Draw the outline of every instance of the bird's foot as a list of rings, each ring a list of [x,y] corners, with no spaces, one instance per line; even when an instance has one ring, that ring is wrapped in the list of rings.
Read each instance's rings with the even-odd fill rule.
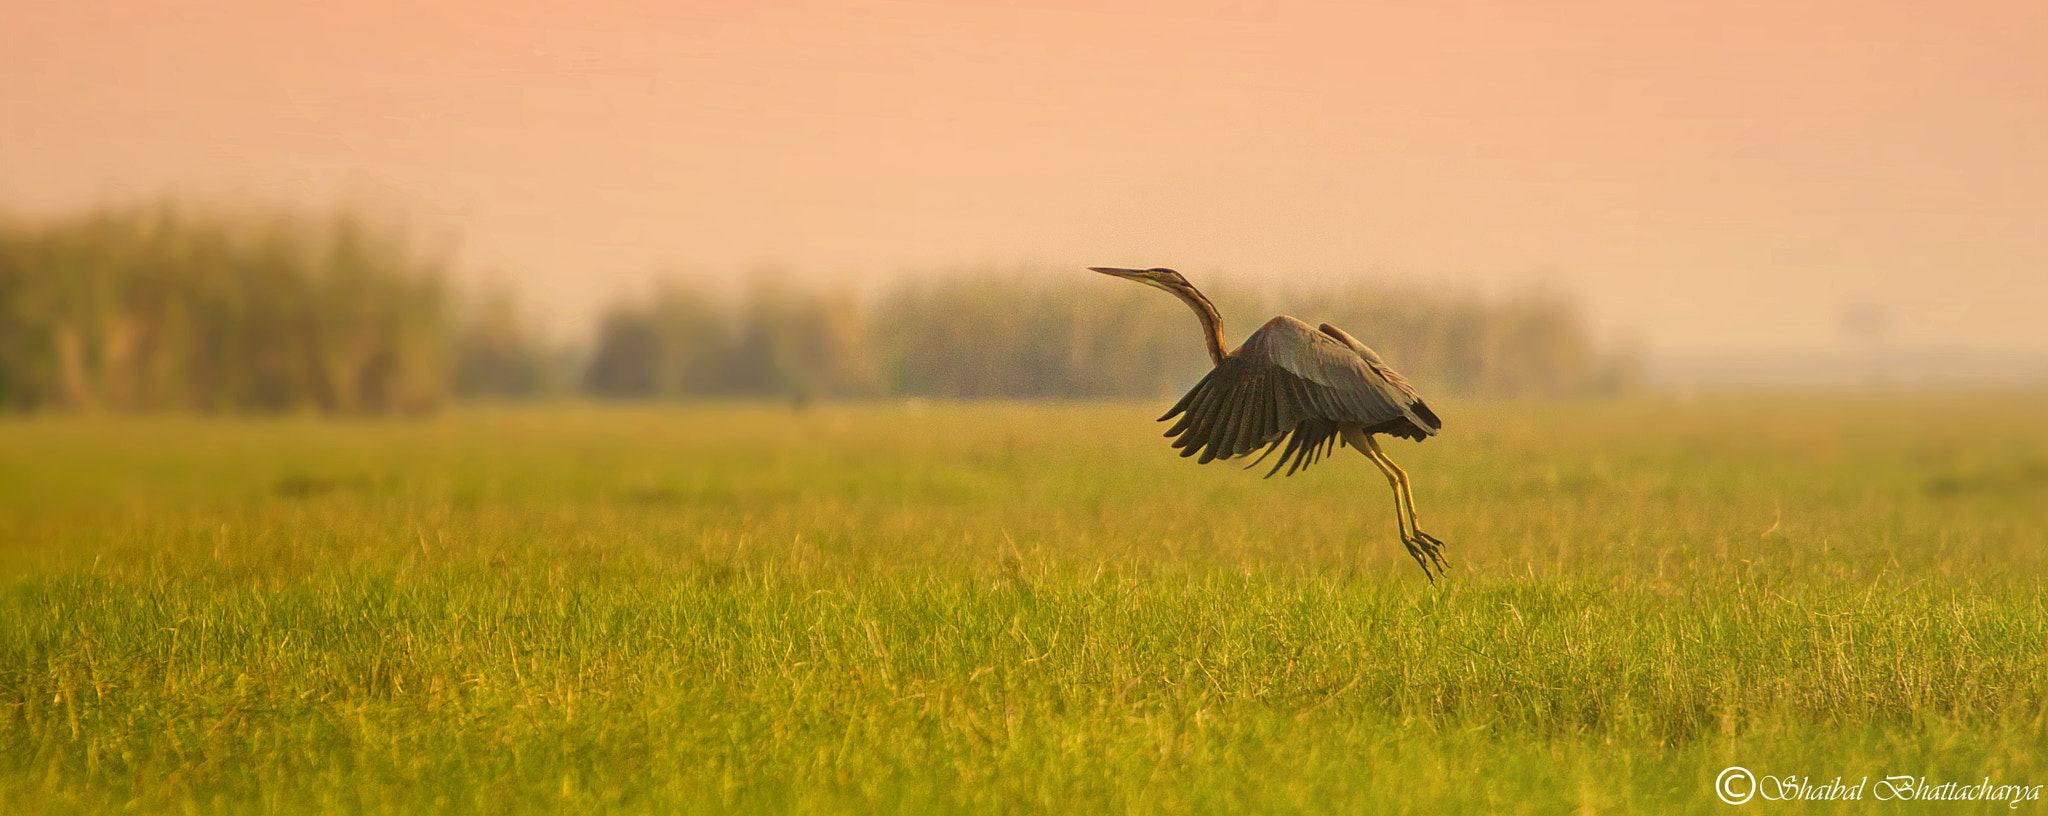
[[[1441,553],[1444,542],[1428,534],[1417,530],[1411,535],[1404,536],[1403,542],[1409,553],[1424,571],[1427,578],[1434,584],[1437,577],[1445,574],[1447,563]]]

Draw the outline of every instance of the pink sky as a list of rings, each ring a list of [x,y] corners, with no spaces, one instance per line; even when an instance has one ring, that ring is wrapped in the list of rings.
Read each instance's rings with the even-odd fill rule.
[[[0,35],[0,209],[36,215],[163,195],[323,206],[345,201],[392,208],[457,247],[464,276],[507,279],[565,336],[659,270],[722,278],[771,264],[819,278],[880,276],[962,267],[1078,274],[1082,264],[1175,265],[1200,280],[1228,273],[1273,281],[1361,271],[1493,292],[1546,281],[1580,294],[1604,336],[1638,338],[1653,352],[1842,348],[1841,310],[1862,302],[1891,308],[1899,344],[2048,353],[2048,2],[1415,3],[1091,2],[651,3],[367,2],[8,0]]]

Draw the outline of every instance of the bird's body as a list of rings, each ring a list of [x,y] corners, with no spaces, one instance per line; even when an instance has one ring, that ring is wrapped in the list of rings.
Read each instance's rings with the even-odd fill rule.
[[[1160,421],[1179,418],[1167,433],[1184,457],[1198,455],[1201,463],[1242,456],[1264,449],[1255,465],[1278,449],[1282,452],[1267,477],[1286,466],[1288,475],[1319,460],[1341,441],[1374,460],[1394,488],[1403,542],[1431,579],[1444,568],[1440,541],[1415,527],[1412,495],[1406,475],[1382,453],[1372,436],[1384,434],[1421,441],[1437,434],[1443,425],[1410,384],[1364,344],[1329,323],[1316,328],[1287,315],[1273,318],[1235,350],[1225,351],[1220,317],[1213,305],[1180,274],[1168,269],[1138,270],[1096,267],[1093,271],[1139,281],[1176,295],[1197,312],[1214,366]]]
[[[1168,432],[1184,456],[1200,455],[1200,462],[1239,456],[1288,441],[1287,448],[1268,476],[1291,461],[1290,473],[1313,462],[1349,426],[1367,433],[1400,436],[1420,441],[1436,434],[1442,423],[1401,376],[1386,366],[1373,351],[1333,326],[1324,323],[1319,330],[1284,314],[1271,320],[1195,385],[1161,420],[1182,417]]]

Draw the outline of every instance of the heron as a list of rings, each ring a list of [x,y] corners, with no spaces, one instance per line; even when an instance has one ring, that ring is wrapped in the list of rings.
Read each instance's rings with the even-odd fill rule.
[[[1408,382],[1369,347],[1327,322],[1316,329],[1291,316],[1275,316],[1233,351],[1226,351],[1221,318],[1213,304],[1178,271],[1166,268],[1136,269],[1090,266],[1091,271],[1135,281],[1169,292],[1189,306],[1198,317],[1213,368],[1158,421],[1178,419],[1166,433],[1183,458],[1199,454],[1198,463],[1243,456],[1264,449],[1245,469],[1256,466],[1278,449],[1281,455],[1265,476],[1269,479],[1285,465],[1289,476],[1330,454],[1340,443],[1361,452],[1381,470],[1393,491],[1402,542],[1432,584],[1446,570],[1442,541],[1418,528],[1409,478],[1383,451],[1374,437],[1384,435],[1422,441],[1438,434],[1443,424]]]

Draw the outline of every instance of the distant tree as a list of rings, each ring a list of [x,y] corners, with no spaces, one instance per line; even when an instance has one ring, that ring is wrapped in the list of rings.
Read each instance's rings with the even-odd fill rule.
[[[46,222],[9,221],[0,226],[0,400],[17,407],[128,411],[173,408],[208,410],[280,410],[310,408],[332,413],[373,413],[431,409],[446,393],[446,302],[439,264],[421,257],[392,232],[345,213],[324,218],[192,211],[166,204],[108,210]]]
[[[538,339],[533,329],[523,322],[512,294],[506,289],[493,287],[482,292],[475,298],[455,334],[450,375],[451,386],[456,396],[467,398],[530,398],[557,391],[554,356]]]
[[[881,378],[865,313],[849,293],[794,293],[757,283],[740,313],[740,322],[732,354],[731,379],[740,393],[794,398],[871,396],[881,392]]]
[[[583,381],[585,390],[597,396],[627,398],[657,396],[657,372],[661,364],[662,343],[659,331],[651,313],[639,310],[615,309],[604,316],[599,325],[594,354],[589,362]]]
[[[644,303],[615,305],[601,318],[594,352],[586,368],[583,382],[587,392],[613,398],[698,396],[737,392],[731,370],[732,334],[729,318],[701,290],[664,281]]]

